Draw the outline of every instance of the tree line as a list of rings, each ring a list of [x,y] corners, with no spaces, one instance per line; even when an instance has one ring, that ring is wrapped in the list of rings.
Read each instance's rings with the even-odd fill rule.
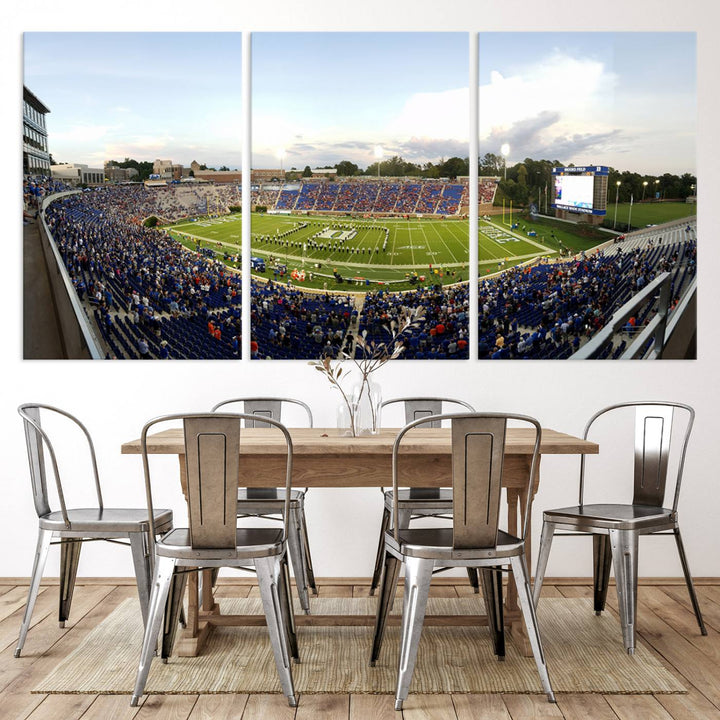
[[[478,168],[479,176],[501,177],[495,201],[500,203],[504,200],[518,206],[526,206],[530,203],[538,203],[543,210],[551,204],[553,191],[552,170],[556,167],[573,166],[556,160],[537,160],[527,158],[506,168],[504,157],[492,153],[487,153],[479,158]],[[614,202],[616,192],[620,203],[629,203],[632,196],[634,202],[653,199],[683,199],[696,194],[697,177],[689,173],[652,175],[617,169],[610,167],[608,182],[608,202]],[[453,179],[469,176],[469,159],[457,157],[442,159],[436,163],[428,162],[421,164],[410,162],[398,155],[373,163],[362,169],[350,160],[344,160],[320,169],[336,169],[338,177],[371,176],[391,177],[446,178]],[[135,168],[140,181],[147,179],[153,171],[153,162],[125,158],[122,162],[110,160],[109,164],[122,168]],[[288,181],[312,176],[313,171],[307,164],[302,171],[292,167],[284,176]],[[209,169],[204,164],[200,169]],[[228,170],[225,165],[220,170]]]
[[[480,159],[479,174],[501,177],[495,199],[498,204],[504,200],[518,206],[526,206],[531,203],[537,204],[543,210],[552,203],[553,184],[552,169],[558,167],[573,167],[572,163],[568,164],[555,160],[535,160],[528,158],[505,168],[503,157],[488,153]],[[646,174],[609,167],[608,184],[608,204],[615,201],[616,193],[619,203],[639,202],[656,199],[663,200],[673,199],[684,200],[689,196],[695,195],[697,190],[697,177],[689,172],[679,175],[668,173],[657,175]]]
[[[316,169],[337,169],[337,177],[351,177],[368,176],[395,177],[444,178],[454,179],[469,175],[469,158],[452,157],[446,160],[442,159],[437,163],[428,162],[421,164],[410,162],[399,156],[394,156],[388,159],[373,163],[363,169],[358,165],[349,160],[344,160],[332,165],[327,165]],[[302,171],[294,167],[285,173],[285,179],[290,180],[297,180],[304,177],[311,177],[314,171],[307,164]]]

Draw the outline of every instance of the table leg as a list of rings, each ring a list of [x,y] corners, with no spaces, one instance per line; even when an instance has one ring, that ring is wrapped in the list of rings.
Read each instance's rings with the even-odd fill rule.
[[[199,630],[199,604],[198,581],[198,577],[197,573],[190,573],[187,584],[188,612],[186,632],[183,637],[193,638],[197,637]]]
[[[203,576],[202,583],[202,592],[200,589],[199,576],[198,572],[190,572],[186,586],[187,590],[188,609],[186,621],[186,627],[180,636],[176,644],[176,654],[181,657],[194,657],[200,653],[212,629],[212,625],[206,620],[207,616],[219,614],[219,606],[215,603],[212,590],[212,570],[201,570]],[[185,454],[180,454],[179,459],[179,464],[181,487],[187,501],[187,480]]]

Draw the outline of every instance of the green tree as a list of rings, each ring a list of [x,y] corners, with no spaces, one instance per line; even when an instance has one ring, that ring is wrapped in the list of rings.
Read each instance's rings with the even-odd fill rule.
[[[502,156],[491,153],[487,153],[479,160],[479,176],[495,176],[503,174],[504,164],[504,159]]]
[[[425,178],[439,178],[441,175],[440,171],[440,167],[435,165],[431,162],[429,162],[424,165],[422,173]]]
[[[528,170],[524,164],[519,164],[517,171],[518,179],[518,183],[522,186],[526,187],[528,183],[527,184],[528,176]]]
[[[348,160],[344,160],[334,166],[337,171],[337,176],[352,176],[357,175],[359,171],[359,167],[354,163]]]
[[[463,159],[459,157],[451,157],[439,165],[439,176],[454,179],[460,176],[465,176],[469,175],[469,159]]]
[[[302,177],[312,177],[312,170],[309,165],[306,165],[302,173]]]

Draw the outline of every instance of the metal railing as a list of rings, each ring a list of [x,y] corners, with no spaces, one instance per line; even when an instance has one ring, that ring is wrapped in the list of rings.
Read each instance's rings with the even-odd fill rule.
[[[657,359],[661,356],[665,341],[667,324],[670,308],[671,282],[671,274],[665,271],[633,297],[614,313],[608,323],[580,349],[569,358],[573,360],[594,359],[613,336],[624,328],[630,318],[637,315],[637,310],[651,303],[657,305],[655,315],[635,337],[621,355],[619,359],[631,359],[641,357],[649,359]],[[646,349],[651,340],[650,350]]]

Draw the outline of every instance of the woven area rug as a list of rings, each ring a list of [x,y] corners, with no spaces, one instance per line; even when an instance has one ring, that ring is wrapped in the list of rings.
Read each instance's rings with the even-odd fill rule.
[[[609,612],[596,617],[587,599],[545,599],[540,604],[539,619],[551,680],[555,692],[626,694],[687,692],[683,685],[641,644],[633,657],[624,653],[619,624]],[[508,635],[505,663],[495,660],[487,627],[424,627],[411,692],[542,693],[534,660],[520,656]],[[234,693],[280,692],[266,627],[216,628],[202,656],[194,658],[172,657],[166,665],[154,659],[145,691],[156,694]],[[293,665],[293,675],[298,693],[394,693],[399,642],[399,626],[388,627],[381,656],[375,668],[368,667],[373,628],[364,626],[298,627],[301,663]],[[32,691],[38,693],[131,693],[140,653],[142,630],[137,601],[127,599]],[[311,601],[314,614],[374,614],[376,599],[315,599]],[[485,614],[481,598],[429,599],[428,614]],[[224,613],[247,614],[262,613],[260,599],[221,600]]]

